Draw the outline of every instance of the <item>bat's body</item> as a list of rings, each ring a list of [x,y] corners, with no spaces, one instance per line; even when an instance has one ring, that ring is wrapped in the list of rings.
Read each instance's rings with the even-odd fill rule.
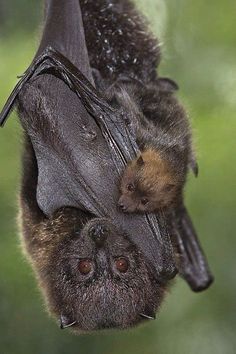
[[[175,215],[167,220],[161,213],[154,215],[124,215],[117,207],[120,176],[127,162],[133,159],[139,151],[133,126],[137,107],[149,120],[150,103],[149,86],[158,85],[156,70],[160,57],[158,44],[148,32],[140,17],[128,1],[81,1],[82,17],[78,0],[61,1],[57,0],[47,0],[46,5],[46,18],[44,31],[38,52],[33,63],[27,71],[10,97],[0,117],[0,124],[4,121],[17,97],[20,120],[25,132],[25,149],[23,157],[23,174],[21,194],[21,209],[22,231],[26,248],[46,297],[49,307],[53,314],[61,318],[61,328],[72,326],[78,332],[114,327],[125,328],[137,324],[145,318],[153,317],[160,304],[169,281],[179,271],[195,291],[206,288],[212,280],[189,218],[185,209],[182,205],[174,211]],[[121,89],[132,105],[118,103],[108,93],[117,86]],[[130,89],[133,85],[142,85],[143,103],[132,100]],[[168,230],[176,240],[180,261],[176,264]]]
[[[121,0],[99,0],[95,2],[91,0],[82,0],[80,2],[85,32],[85,35],[91,67],[97,69],[105,82],[109,85],[114,84],[115,80],[121,77],[127,77],[137,79],[144,83],[148,83],[157,77],[156,69],[160,61],[160,48],[157,40],[148,30],[143,18],[137,10],[131,1]]]

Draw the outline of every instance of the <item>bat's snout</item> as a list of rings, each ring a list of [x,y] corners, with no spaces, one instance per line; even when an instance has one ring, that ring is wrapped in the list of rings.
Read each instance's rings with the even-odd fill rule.
[[[118,202],[118,206],[121,211],[127,213],[135,212],[136,210],[136,205],[135,201],[134,201],[128,197],[124,195],[123,195],[119,198]]]
[[[121,211],[125,212],[127,210],[127,206],[122,197],[121,197],[118,202],[118,206]]]
[[[89,231],[89,234],[93,241],[95,242],[98,247],[103,246],[103,245],[107,238],[109,232],[108,228],[104,225],[100,224],[92,225]]]

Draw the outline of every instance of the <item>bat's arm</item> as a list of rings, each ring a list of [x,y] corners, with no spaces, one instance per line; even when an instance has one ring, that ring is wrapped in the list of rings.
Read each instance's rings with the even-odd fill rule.
[[[0,126],[3,127],[8,117],[15,105],[18,95],[24,86],[32,77],[36,75],[36,71],[41,67],[48,58],[49,60],[52,51],[51,49],[47,49],[46,51],[35,60],[23,75],[22,75],[20,80],[15,87],[6,102],[0,114]]]
[[[74,91],[79,95],[84,104],[87,109],[91,111],[91,105],[88,105],[88,97],[93,99],[93,103],[92,107],[97,104],[101,108],[101,101],[106,109],[107,107],[105,101],[103,101],[101,97],[98,97],[97,92],[90,82],[86,79],[84,75],[64,56],[54,49],[49,46],[42,54],[37,57],[26,71],[22,76],[20,80],[15,87],[8,99],[0,115],[0,126],[3,126],[15,104],[17,99],[18,95],[26,83],[31,79],[39,75],[52,70],[54,75],[58,76],[61,79]],[[78,92],[77,87],[81,87],[80,92]]]
[[[73,92],[74,91],[81,100],[88,113],[93,116],[100,128],[112,152],[112,156],[115,155],[115,165],[119,165],[118,160],[122,160],[121,166],[123,167],[127,159],[130,159],[135,155],[131,156],[138,150],[134,137],[132,139],[132,134],[127,134],[123,119],[119,119],[119,112],[114,112],[114,110],[105,100],[87,79],[79,69],[75,66],[62,54],[51,47],[48,47],[44,52],[37,57],[23,75],[9,97],[0,115],[0,126],[3,126],[15,104],[18,96],[24,85],[34,78],[42,74],[47,73],[52,74],[65,82]],[[133,147],[130,149],[122,149],[128,144]],[[126,157],[123,156],[125,152]]]

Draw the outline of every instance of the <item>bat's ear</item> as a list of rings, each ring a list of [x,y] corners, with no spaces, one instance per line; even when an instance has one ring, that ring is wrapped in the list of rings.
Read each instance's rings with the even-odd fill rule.
[[[84,75],[93,84],[92,72],[90,66],[86,44],[83,24],[79,0],[69,0],[65,1],[55,0],[46,1],[45,16],[45,24],[43,33],[39,48],[36,57],[43,53],[47,47],[52,47],[61,53],[71,61]]]
[[[140,168],[141,167],[144,165],[144,161],[142,156],[141,154],[137,160],[137,164]]]
[[[161,77],[157,79],[157,83],[160,90],[160,91],[170,93],[177,91],[179,88],[178,84],[174,81],[171,79],[165,77]]]
[[[190,155],[189,166],[189,167],[192,171],[195,177],[198,177],[199,172],[199,168],[196,158],[195,152],[192,150]]]

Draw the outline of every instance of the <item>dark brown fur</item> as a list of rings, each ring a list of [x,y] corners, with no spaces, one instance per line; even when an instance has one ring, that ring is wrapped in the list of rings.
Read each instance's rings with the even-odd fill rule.
[[[144,18],[136,9],[132,1],[126,0],[82,0],[80,2],[83,18],[86,40],[91,66],[100,72],[103,78],[106,82],[113,83],[120,75],[133,77],[145,82],[150,82],[156,78],[156,69],[160,61],[160,47],[158,41],[149,31]]]

